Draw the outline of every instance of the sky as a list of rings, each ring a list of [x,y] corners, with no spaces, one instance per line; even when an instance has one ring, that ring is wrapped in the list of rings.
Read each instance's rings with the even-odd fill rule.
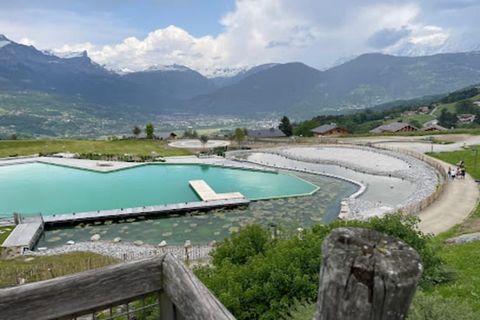
[[[0,0],[0,33],[15,41],[61,54],[86,50],[94,61],[111,69],[138,71],[154,66],[177,64],[184,65],[210,76],[221,74],[227,69],[232,70],[273,62],[281,63],[299,61],[320,69],[326,68],[367,52],[380,52],[399,55],[420,55],[450,52],[480,50],[480,18],[480,0],[248,0],[41,0]]]

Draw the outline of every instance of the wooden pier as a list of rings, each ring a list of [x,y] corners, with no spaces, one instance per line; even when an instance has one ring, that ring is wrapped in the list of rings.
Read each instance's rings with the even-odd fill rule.
[[[11,247],[22,248],[30,250],[34,247],[40,236],[43,232],[44,227],[44,223],[41,219],[36,221],[30,221],[25,223],[21,223],[17,225],[7,238],[2,245],[2,247]]]
[[[207,202],[223,200],[244,199],[246,198],[242,194],[238,192],[224,193],[217,193],[203,180],[192,180],[188,182],[192,188],[203,201]]]
[[[104,210],[85,212],[45,216],[44,218],[45,224],[59,224],[76,222],[89,221],[95,220],[96,221],[112,219],[116,219],[129,218],[139,216],[149,216],[201,210],[206,210],[215,208],[230,207],[244,205],[248,205],[251,201],[243,197],[241,198],[223,200],[190,202],[163,205],[149,206],[121,209]]]

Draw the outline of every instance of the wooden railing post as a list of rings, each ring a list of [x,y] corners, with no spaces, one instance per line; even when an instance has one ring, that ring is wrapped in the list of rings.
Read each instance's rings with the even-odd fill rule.
[[[168,296],[165,292],[161,292],[159,295],[159,300],[160,316],[160,320],[176,320],[175,318],[175,314],[174,305]]]
[[[320,320],[350,319],[357,320],[405,319],[411,302],[415,293],[417,284],[421,275],[422,267],[419,255],[416,251],[399,240],[376,231],[368,229],[352,228],[340,228],[334,230],[324,241],[322,245],[322,264],[320,274],[320,285],[315,319]]]

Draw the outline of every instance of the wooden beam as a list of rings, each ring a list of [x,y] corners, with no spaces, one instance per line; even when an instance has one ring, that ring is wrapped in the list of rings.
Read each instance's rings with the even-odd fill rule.
[[[135,261],[111,266],[102,269],[98,269],[53,279],[0,290],[0,318],[14,320],[35,319],[39,320],[72,318],[76,316],[108,308],[109,306],[119,304],[144,295],[162,290],[162,264],[164,256],[152,259]]]
[[[169,253],[167,253],[162,267],[163,271],[164,290],[167,294],[175,306],[177,311],[181,313],[182,319],[189,320],[234,320],[234,317],[187,267],[176,259]]]

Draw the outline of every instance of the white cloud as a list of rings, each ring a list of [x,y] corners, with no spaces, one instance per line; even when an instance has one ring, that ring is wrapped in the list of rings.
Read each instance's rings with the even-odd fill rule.
[[[138,36],[138,32],[121,27],[120,23],[102,16],[80,17],[70,13],[62,19],[56,18],[59,24],[64,23],[65,28],[52,28],[51,21],[47,27],[33,22],[34,26],[40,26],[39,31],[30,36],[27,32],[17,32],[24,37],[29,37],[45,48],[52,48],[51,42],[43,39],[58,38],[53,47],[59,52],[87,50],[92,59],[112,69],[142,70],[154,65],[181,64],[210,75],[218,68],[235,68],[273,62],[300,61],[319,68],[331,65],[340,58],[378,50],[389,53],[406,54],[438,53],[447,48],[446,44],[461,43],[458,36],[459,32],[439,19],[446,11],[445,0],[422,1],[416,0],[338,0],[334,2],[315,0],[237,0],[235,8],[220,20],[223,30],[218,36],[195,37],[179,26],[171,26],[153,31],[142,37]],[[103,19],[101,32],[92,39],[87,38],[94,33],[95,24]],[[112,32],[120,41],[106,41],[108,32]],[[0,30],[6,26],[0,13]],[[78,32],[78,25],[89,25]],[[452,41],[452,35],[456,36],[457,42]],[[461,0],[469,4],[471,0]],[[52,34],[46,35],[47,29]],[[462,45],[456,45],[457,50]],[[77,36],[68,38],[72,34]]]
[[[441,28],[436,26],[429,26],[427,25],[422,28],[416,32],[416,35],[411,37],[408,41],[412,44],[416,45],[437,46],[441,46],[445,44],[449,38],[449,33],[445,31]]]
[[[32,46],[36,45],[36,41],[33,40],[27,37],[23,37],[25,38],[21,38],[19,41],[20,44],[29,45],[27,46]]]

